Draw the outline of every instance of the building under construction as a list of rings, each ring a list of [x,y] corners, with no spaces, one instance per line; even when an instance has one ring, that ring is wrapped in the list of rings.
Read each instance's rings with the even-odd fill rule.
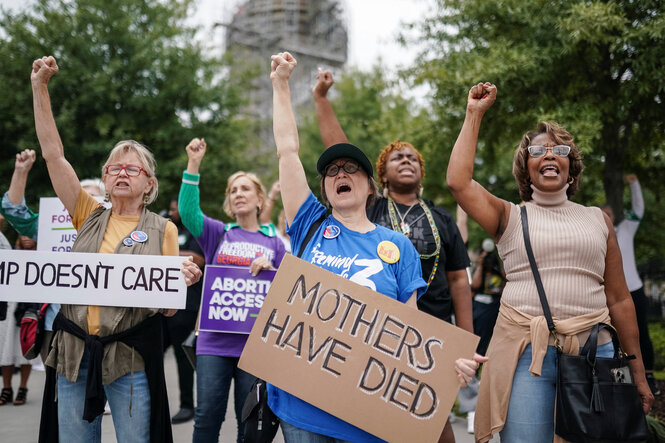
[[[344,65],[347,59],[347,28],[342,19],[342,7],[338,0],[249,0],[240,3],[232,17],[226,24],[226,49],[248,60],[255,60],[263,66],[267,66],[271,54],[282,51],[291,52],[297,59],[298,65],[291,79],[291,88],[293,101],[296,106],[311,102],[311,89],[314,84],[318,67],[336,70]],[[250,94],[250,105],[248,111],[262,119],[270,118],[272,114],[272,89],[267,72],[256,81],[254,90]]]

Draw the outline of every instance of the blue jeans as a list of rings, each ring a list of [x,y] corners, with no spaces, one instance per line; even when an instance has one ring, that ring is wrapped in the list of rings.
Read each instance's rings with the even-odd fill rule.
[[[346,441],[327,436],[302,429],[283,421],[280,421],[280,426],[286,443],[347,443]]]
[[[105,394],[111,410],[117,441],[121,443],[129,442],[146,443],[150,441],[150,416],[151,412],[149,387],[145,371],[138,371],[131,374],[127,374],[104,386]],[[101,443],[101,428],[102,414],[90,423],[82,419],[84,407],[86,383],[88,372],[88,352],[83,357],[76,382],[70,382],[62,375],[58,373],[57,384],[57,398],[59,433],[60,441],[70,443]]]
[[[541,376],[537,377],[532,376],[529,370],[532,358],[531,344],[529,344],[519,359],[513,380],[505,426],[500,433],[501,441],[514,442],[552,443],[554,436],[554,414],[556,391],[556,379],[558,358],[556,350],[553,346],[549,346],[543,362]],[[597,357],[612,357],[614,353],[613,343],[609,343],[597,347]]]
[[[234,407],[236,415],[238,428],[237,435],[237,442],[241,443],[243,439],[243,432],[241,424],[241,415],[244,402],[254,382],[256,377],[242,370],[237,367],[239,357],[225,357],[206,355],[197,355],[196,382],[197,404],[195,410],[195,419],[193,437],[193,443],[218,443],[220,429],[225,417],[231,381],[234,380]]]

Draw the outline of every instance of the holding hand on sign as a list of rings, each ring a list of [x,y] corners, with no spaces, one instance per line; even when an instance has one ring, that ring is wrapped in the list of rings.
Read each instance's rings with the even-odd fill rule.
[[[460,382],[463,387],[466,387],[468,383],[472,380],[478,369],[480,364],[488,361],[488,358],[476,353],[472,359],[460,359],[456,360],[455,364],[455,368]]]
[[[277,269],[285,253],[283,242],[276,236],[276,230],[272,224],[261,224],[258,218],[267,199],[266,190],[257,176],[250,172],[239,171],[228,177],[223,207],[225,213],[235,221],[231,223],[225,223],[207,216],[202,212],[199,202],[199,171],[203,158],[207,152],[207,144],[203,138],[193,138],[185,148],[188,158],[187,168],[184,172],[178,202],[178,206],[182,223],[192,234],[203,250],[208,271],[214,265],[237,267],[255,276],[261,275],[261,271]],[[243,439],[242,427],[240,423],[243,403],[256,377],[236,367],[247,338],[247,333],[214,332],[209,330],[199,330],[197,342],[197,406],[195,410],[194,441],[217,441],[221,425],[226,413],[229,391],[232,381],[235,387],[234,404],[238,425],[238,441]],[[238,291],[220,291],[216,297],[238,298]],[[202,304],[201,313],[202,323],[211,316],[209,307]],[[211,147],[211,154],[216,152]]]
[[[170,420],[164,383],[161,327],[160,309],[77,305],[63,305],[54,323],[54,344],[45,363],[57,370],[57,403],[48,400],[55,399],[55,392],[46,392],[43,416],[59,415],[59,435],[63,441],[76,434],[89,441],[99,441],[102,414],[106,395],[114,416],[125,416],[124,426],[115,426],[118,441],[171,441]],[[158,185],[153,154],[145,147],[134,140],[120,141],[114,146],[101,170],[110,209],[104,208],[82,187],[74,169],[67,159],[52,113],[48,85],[49,79],[59,70],[55,59],[50,56],[34,60],[31,76],[36,132],[55,192],[71,216],[77,235],[72,252],[83,252],[145,255],[148,262],[151,255],[178,255],[177,229],[173,224],[146,208],[157,197]],[[201,278],[201,272],[190,258],[183,262],[182,271],[187,284],[193,284]],[[42,435],[52,436],[54,431],[47,427],[54,420],[43,420]],[[83,411],[82,416],[70,417],[73,411]],[[174,310],[165,310],[165,315],[172,315]],[[92,336],[102,337],[103,341],[89,338]],[[86,385],[88,376],[93,381]]]
[[[187,286],[190,286],[194,284],[199,281],[202,275],[202,272],[200,268],[194,261],[192,256],[188,256],[182,263],[182,272],[184,275]],[[179,311],[176,309],[165,309],[162,314],[167,317],[171,317]]]

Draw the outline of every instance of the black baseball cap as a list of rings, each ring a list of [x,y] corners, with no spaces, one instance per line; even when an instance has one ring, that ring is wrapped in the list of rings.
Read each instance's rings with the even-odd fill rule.
[[[321,176],[325,176],[325,169],[330,163],[339,158],[349,158],[355,160],[359,165],[367,174],[369,177],[373,177],[373,171],[372,164],[364,153],[357,147],[349,143],[339,143],[331,146],[322,153],[317,162],[317,169]]]

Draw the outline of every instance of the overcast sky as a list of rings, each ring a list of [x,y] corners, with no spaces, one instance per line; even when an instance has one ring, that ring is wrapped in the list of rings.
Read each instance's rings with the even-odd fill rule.
[[[349,64],[356,66],[364,70],[369,69],[380,56],[386,66],[408,65],[414,58],[414,51],[401,48],[395,41],[400,29],[400,23],[414,21],[424,16],[427,12],[429,6],[433,4],[434,0],[341,0],[344,8],[349,34]],[[215,22],[222,22],[229,19],[236,7],[243,0],[197,0],[197,9],[192,20],[206,28],[210,29]],[[11,8],[21,8],[32,0],[0,0],[1,5]]]
[[[380,56],[387,66],[404,65],[410,63],[414,58],[413,50],[404,49],[395,42],[400,30],[400,24],[412,22],[424,17],[434,0],[340,0],[344,10],[344,17],[348,27],[349,41],[349,64],[359,67],[364,70],[370,68]],[[211,23],[229,20],[236,8],[243,0],[199,0],[199,8],[194,21],[205,23]]]

